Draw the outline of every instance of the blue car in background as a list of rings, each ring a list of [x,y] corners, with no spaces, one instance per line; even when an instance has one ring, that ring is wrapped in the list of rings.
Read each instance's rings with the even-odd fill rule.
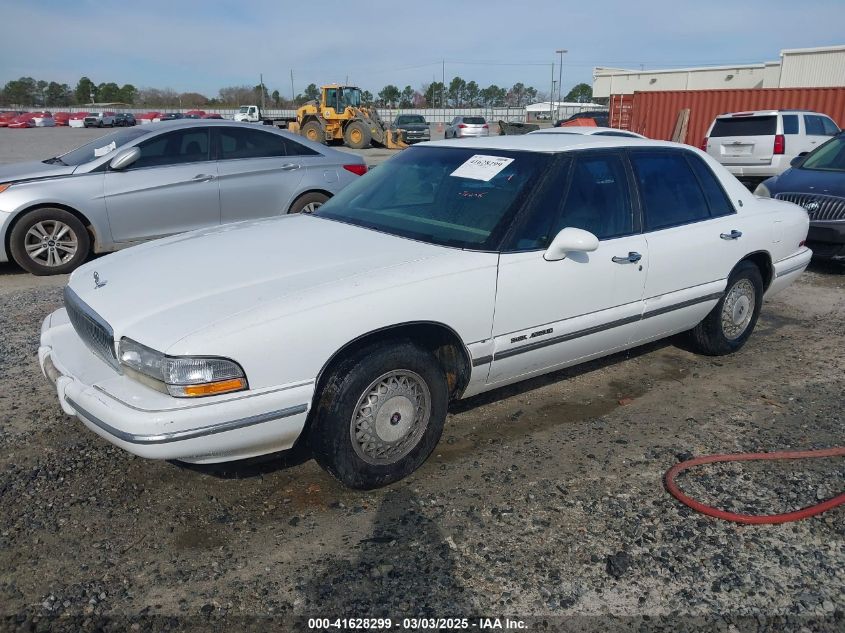
[[[793,159],[790,169],[761,183],[754,192],[758,196],[775,198],[795,203],[805,208],[810,218],[810,226],[806,244],[817,258],[845,262],[845,132],[841,132],[811,152]]]

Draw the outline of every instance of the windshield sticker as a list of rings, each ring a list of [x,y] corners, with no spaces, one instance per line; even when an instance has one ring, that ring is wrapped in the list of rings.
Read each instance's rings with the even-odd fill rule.
[[[511,158],[485,155],[474,155],[461,165],[450,174],[452,176],[484,181],[489,181],[503,170],[515,160]]]
[[[116,144],[113,140],[111,143],[105,146],[98,148],[94,148],[94,156],[99,157],[104,156],[112,151],[116,148]]]

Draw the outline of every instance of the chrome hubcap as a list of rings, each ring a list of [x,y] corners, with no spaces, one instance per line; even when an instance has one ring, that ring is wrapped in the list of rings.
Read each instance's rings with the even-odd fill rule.
[[[755,306],[755,288],[748,279],[742,279],[732,286],[725,298],[723,305],[721,321],[724,335],[730,340],[734,340],[738,338],[744,333],[751,321]]]
[[[431,408],[430,392],[424,380],[417,374],[408,370],[395,370],[382,375],[369,385],[355,407],[350,426],[350,435],[355,452],[365,462],[376,465],[392,464],[406,456],[418,443],[425,432],[430,418]]]
[[[323,204],[319,202],[313,202],[307,204],[303,207],[302,212],[308,213],[312,213],[318,209]]]
[[[39,264],[51,267],[58,266],[68,262],[76,255],[78,248],[78,238],[71,228],[63,222],[56,220],[44,220],[33,225],[26,233],[24,243],[25,251],[32,260]]]

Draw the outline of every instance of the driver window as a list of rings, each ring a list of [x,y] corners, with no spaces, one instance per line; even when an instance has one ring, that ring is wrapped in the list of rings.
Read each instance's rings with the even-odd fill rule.
[[[141,151],[141,156],[129,169],[172,165],[176,164],[197,162],[209,160],[209,151],[208,130],[204,128],[192,128],[163,134],[138,145]]]

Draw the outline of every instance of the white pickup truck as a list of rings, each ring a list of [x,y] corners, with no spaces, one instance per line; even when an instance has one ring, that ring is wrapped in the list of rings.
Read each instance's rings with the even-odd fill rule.
[[[296,121],[296,117],[265,117],[262,112],[260,107],[256,105],[240,105],[238,112],[234,115],[233,119],[240,122],[261,123],[265,125],[272,125],[283,129],[287,129],[291,123]]]

